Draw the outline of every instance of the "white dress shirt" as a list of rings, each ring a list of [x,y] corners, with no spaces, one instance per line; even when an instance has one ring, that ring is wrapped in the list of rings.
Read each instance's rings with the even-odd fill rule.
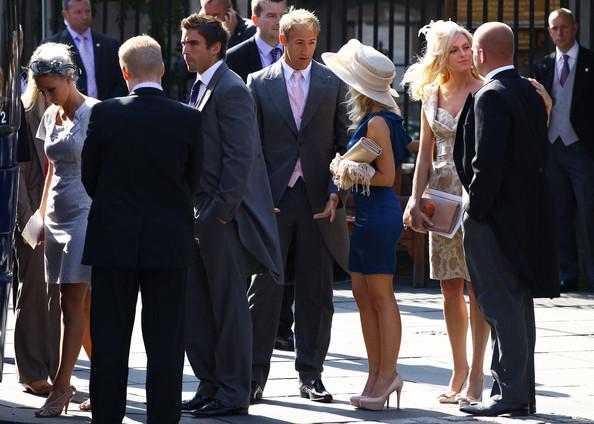
[[[561,74],[564,62],[563,55],[566,54],[569,56],[568,61],[569,70],[571,71],[576,62],[579,51],[579,46],[577,40],[572,47],[565,53],[564,53],[556,46],[555,75],[558,79]]]
[[[306,104],[308,96],[311,77],[311,61],[307,68],[299,71],[302,75],[301,86],[303,93],[303,99]],[[295,70],[287,64],[285,60],[281,60],[281,63],[286,84],[287,90],[292,90],[295,85],[295,83],[292,77],[293,73],[297,70]]]
[[[494,76],[501,72],[511,69],[515,69],[514,65],[507,65],[495,69],[489,72],[485,77],[485,84],[491,80],[492,80]]]
[[[152,82],[141,82],[136,85],[130,90],[131,92],[142,88],[153,88],[158,89],[161,91],[163,91],[162,85],[158,83]]]
[[[196,80],[202,81],[199,90],[196,104],[199,105],[209,83],[217,69],[224,63],[222,59],[216,62],[201,74],[197,73]]]
[[[259,52],[261,65],[264,68],[274,63],[272,58],[271,53],[273,49],[278,48],[281,50],[281,55],[284,50],[282,45],[283,44],[279,43],[275,46],[271,46],[264,41],[261,37],[258,31],[255,36],[255,41]]]

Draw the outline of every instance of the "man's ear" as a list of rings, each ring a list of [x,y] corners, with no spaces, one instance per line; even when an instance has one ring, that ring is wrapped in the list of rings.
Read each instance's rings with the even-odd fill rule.
[[[127,81],[129,80],[129,73],[126,67],[125,66],[121,66],[121,70],[124,80]]]
[[[251,18],[252,21],[256,27],[259,27],[259,19],[257,15],[252,15]]]
[[[220,42],[216,42],[208,49],[210,50],[218,56],[220,54],[221,48],[221,42],[219,41]]]
[[[279,33],[279,39],[280,43],[284,46],[286,46],[286,35],[281,33],[280,35]]]

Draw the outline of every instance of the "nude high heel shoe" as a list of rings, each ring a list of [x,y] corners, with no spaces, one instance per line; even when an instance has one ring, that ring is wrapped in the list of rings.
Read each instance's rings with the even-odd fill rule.
[[[66,415],[68,410],[68,409],[71,398],[75,395],[76,391],[75,387],[71,385],[59,396],[50,402],[46,402],[39,410],[35,412],[35,416],[43,418],[50,417],[56,417],[61,415],[63,409]]]
[[[354,406],[358,408],[360,405],[360,400],[366,397],[367,396],[361,395],[355,395],[350,397],[350,405]]]
[[[389,407],[389,399],[391,394],[395,391],[397,395],[397,409],[400,409],[400,396],[404,381],[400,375],[398,374],[388,388],[384,394],[378,397],[364,397],[359,400],[359,407],[363,409],[374,410],[384,410],[384,403],[388,409]]]

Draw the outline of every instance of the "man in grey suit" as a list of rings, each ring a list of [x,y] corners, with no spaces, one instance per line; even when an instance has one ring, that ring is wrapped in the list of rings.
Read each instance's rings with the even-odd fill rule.
[[[254,101],[244,83],[224,62],[228,35],[220,22],[212,16],[193,14],[182,21],[182,36],[183,54],[189,71],[198,73],[190,97],[190,104],[202,111],[204,163],[194,200],[196,222],[194,228],[195,244],[194,259],[187,291],[187,330],[186,353],[196,376],[201,380],[194,399],[182,403],[182,409],[191,411],[196,417],[206,417],[247,414],[250,396],[252,333],[246,291],[246,279],[251,275],[262,271],[276,280],[281,274],[280,248],[271,193],[259,139]]]
[[[329,346],[333,311],[332,295],[333,265],[335,260],[345,271],[347,266],[348,244],[346,220],[337,189],[332,183],[328,165],[337,152],[343,153],[346,148],[345,86],[328,68],[312,60],[320,28],[318,19],[309,11],[296,9],[283,16],[280,22],[280,40],[284,47],[283,58],[271,66],[248,76],[248,85],[256,101],[261,138],[275,206],[278,210],[277,217],[283,262],[286,266],[289,248],[294,242],[295,313],[296,369],[300,376],[300,396],[319,402],[330,402],[333,398],[321,382],[323,363]],[[253,282],[248,295],[254,330],[254,352],[252,400],[260,399],[268,374],[272,349],[280,312],[282,290],[269,282],[265,276],[258,276]]]

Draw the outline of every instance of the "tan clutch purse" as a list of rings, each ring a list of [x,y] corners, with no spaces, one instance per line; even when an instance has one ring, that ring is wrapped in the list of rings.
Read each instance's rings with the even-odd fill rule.
[[[369,164],[375,160],[382,152],[382,148],[375,142],[373,140],[366,137],[361,137],[342,157],[343,160],[348,160],[359,163],[367,163]]]
[[[428,231],[431,231],[448,234],[452,232],[459,221],[462,205],[461,201],[453,200],[451,195],[434,189],[428,189],[423,195],[421,199],[421,209],[434,224]]]

